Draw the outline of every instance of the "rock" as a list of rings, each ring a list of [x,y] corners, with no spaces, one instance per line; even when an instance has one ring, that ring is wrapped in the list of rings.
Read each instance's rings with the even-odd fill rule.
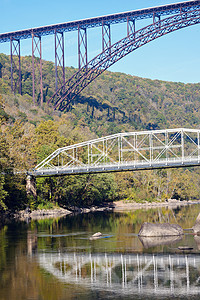
[[[151,237],[147,237],[139,236],[139,240],[140,240],[144,248],[156,247],[157,246],[163,245],[167,245],[171,244],[176,243],[182,240],[182,236],[165,236]]]
[[[91,212],[95,212],[96,210],[96,208],[95,207],[91,207],[90,210]]]
[[[176,203],[181,201],[180,200],[176,199],[166,199],[166,202],[172,203]]]
[[[82,213],[82,209],[76,206],[75,206],[71,207],[70,211],[71,210],[76,213]]]
[[[26,190],[28,195],[33,195],[33,196],[36,200],[37,196],[36,183],[36,178],[33,176],[28,175],[26,179]]]
[[[179,246],[178,249],[181,250],[185,251],[189,251],[193,250],[193,247],[185,246]]]
[[[90,240],[92,240],[100,238],[102,235],[102,233],[100,232],[98,232],[94,234],[90,237]]]
[[[198,234],[196,233],[200,232],[200,212],[199,215],[198,215],[195,223],[193,227],[192,228],[195,234]]]
[[[45,210],[46,209],[39,210],[35,210],[27,213],[25,212],[30,210],[19,211],[15,216],[15,218],[20,218],[22,221],[25,218],[37,219],[48,218],[59,217],[64,216],[70,214],[71,214],[71,212],[65,209],[59,208],[55,209],[51,209]]]
[[[170,236],[178,236],[183,235],[183,231],[182,227],[177,224],[168,224],[170,223],[157,224],[145,222],[141,227],[139,232],[138,235],[141,236],[149,237]]]
[[[194,239],[197,245],[198,250],[200,250],[200,237],[196,235],[195,234]]]
[[[31,213],[31,210],[28,206],[24,211],[25,214],[27,214]]]
[[[90,211],[90,209],[86,208],[84,208],[83,211],[83,213],[89,213]]]

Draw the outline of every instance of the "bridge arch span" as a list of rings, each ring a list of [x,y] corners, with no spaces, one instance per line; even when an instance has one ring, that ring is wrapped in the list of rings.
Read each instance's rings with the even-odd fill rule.
[[[198,24],[200,23],[200,9],[195,9],[188,12],[181,11],[175,15],[153,23],[129,35],[115,43],[111,46],[103,51],[79,70],[69,79],[65,83],[49,100],[48,103],[52,103],[55,109],[63,111],[74,98],[88,85],[96,78],[111,66],[125,56],[139,48],[144,45],[154,40],[167,34],[186,27]]]

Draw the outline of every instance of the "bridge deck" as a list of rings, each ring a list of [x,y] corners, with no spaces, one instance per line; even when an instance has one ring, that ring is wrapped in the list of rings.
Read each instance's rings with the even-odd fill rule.
[[[197,166],[200,164],[200,130],[196,129],[192,129],[178,128],[179,129],[158,130],[135,132],[121,133],[108,136],[73,145],[60,148],[55,151],[39,164],[38,164],[34,170],[30,170],[27,174],[34,176],[52,176],[91,173],[113,172],[141,170],[149,169],[182,167]]]
[[[0,34],[0,43],[9,42],[12,38],[17,39],[27,39],[32,37],[32,33],[39,36],[44,36],[54,34],[56,29],[60,32],[65,32],[74,31],[78,30],[79,26],[82,28],[90,28],[102,26],[102,22],[106,22],[106,24],[115,24],[120,23],[127,22],[127,17],[135,20],[142,19],[152,18],[156,13],[156,16],[169,15],[176,13],[180,11],[180,9],[187,11],[194,8],[199,9],[200,7],[200,1],[199,0],[195,1],[187,1],[171,4],[160,6],[125,12],[103,16],[74,21],[51,25],[38,27],[36,28],[31,28],[12,32],[4,33]]]

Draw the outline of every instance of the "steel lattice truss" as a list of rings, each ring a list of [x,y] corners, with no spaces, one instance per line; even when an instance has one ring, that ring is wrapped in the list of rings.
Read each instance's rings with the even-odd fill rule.
[[[101,27],[103,22],[109,25],[122,23],[127,22],[127,18],[135,20],[141,20],[150,18],[154,18],[154,16],[163,16],[175,14],[179,13],[181,11],[188,12],[192,9],[200,9],[200,0],[193,1],[189,1],[185,1],[177,3],[170,4],[142,9],[102,16],[69,22],[38,27],[36,28],[31,28],[12,32],[4,33],[0,34],[0,43],[9,42],[11,38],[18,39],[28,39],[32,37],[32,33],[40,36],[44,36],[53,35],[55,32],[55,30],[59,30],[59,32],[66,32],[77,31],[79,27],[84,28],[88,28]]]
[[[51,103],[55,109],[65,110],[71,101],[88,85],[98,76],[116,62],[131,52],[151,41],[166,34],[179,29],[199,23],[200,0],[192,0],[182,2],[147,8],[103,16],[63,23],[5,33],[0,34],[0,43],[10,42],[11,68],[11,89],[14,93],[18,90],[21,95],[23,88],[21,80],[21,64],[20,53],[21,41],[27,39],[32,39],[32,84],[33,102],[40,101],[41,106],[43,102],[42,58],[42,38],[50,35],[54,35],[55,56],[55,94],[49,99],[48,103]],[[78,35],[78,52],[77,54],[79,71],[73,76],[69,80],[65,81],[65,58],[64,39],[66,34],[73,31],[77,31]],[[91,60],[88,60],[89,55],[88,40],[89,40],[88,29],[97,27],[101,27],[102,31],[99,37],[102,41],[102,50],[99,50],[100,54]],[[127,36],[111,45],[113,25],[126,23],[127,31]],[[150,25],[141,29],[140,20],[149,19]],[[39,72],[35,70],[37,64]],[[139,30],[136,32],[136,25]],[[39,56],[39,60],[35,56]]]
[[[179,128],[180,129],[172,129],[122,133],[112,135],[65,147],[58,149],[36,166],[34,170],[28,172],[29,175],[36,176],[50,176],[91,173],[118,171],[140,170],[149,169],[175,167],[192,166],[200,164],[200,130]]]
[[[160,37],[177,30],[193,25],[200,23],[200,9],[195,9],[185,12],[184,10],[180,10],[178,14],[161,20],[160,19],[156,22],[137,31],[127,35],[126,37],[115,43],[112,46],[108,47],[78,71],[69,79],[65,83],[49,100],[48,103],[52,103],[55,109],[58,108],[62,111],[66,108],[71,101],[90,83],[103,72],[119,60],[131,52],[148,43]]]

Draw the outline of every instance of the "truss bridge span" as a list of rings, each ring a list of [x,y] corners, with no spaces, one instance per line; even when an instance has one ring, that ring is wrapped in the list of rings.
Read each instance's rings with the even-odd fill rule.
[[[117,171],[129,171],[151,169],[175,167],[179,167],[196,166],[200,165],[200,129],[193,129],[180,128],[176,129],[170,129],[146,131],[134,132],[127,132],[115,134],[100,138],[60,148],[55,151],[35,167],[35,169],[29,171],[27,175],[36,176],[53,176],[92,173],[97,173]]]

